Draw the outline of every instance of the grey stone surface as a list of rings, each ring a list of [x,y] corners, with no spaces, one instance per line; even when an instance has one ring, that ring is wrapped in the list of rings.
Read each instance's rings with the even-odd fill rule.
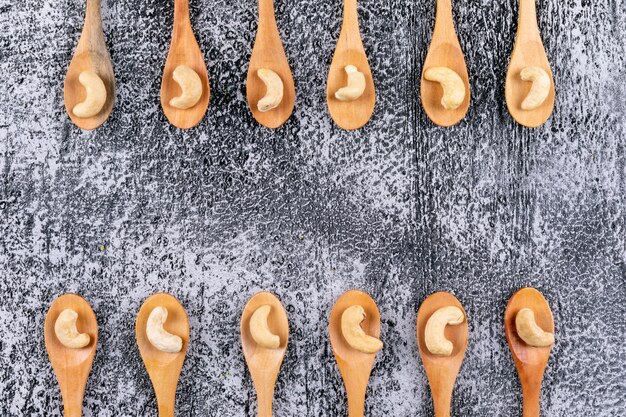
[[[419,103],[419,75],[434,22],[434,1],[362,0],[359,4],[361,27],[379,97],[372,121],[362,130],[350,133],[334,127],[325,107],[325,78],[341,23],[341,0],[276,0],[277,20],[296,83],[297,99],[294,116],[278,131],[265,130],[251,118],[245,100],[245,76],[256,28],[256,2],[191,0],[192,22],[207,62],[213,94],[208,114],[197,128],[183,132],[169,125],[159,107],[159,85],[170,37],[174,1],[103,1],[103,19],[117,79],[117,102],[109,122],[95,132],[82,132],[70,123],[63,106],[62,81],[83,23],[83,0],[0,0],[0,398],[1,416],[61,415],[62,402],[43,342],[43,320],[49,304],[64,292],[78,292],[91,303],[99,320],[100,340],[84,403],[84,416],[156,416],[156,401],[134,341],[134,318],[144,298],[161,289],[180,298],[190,317],[192,336],[177,395],[178,416],[254,416],[255,397],[238,338],[239,317],[246,300],[258,290],[275,291],[288,309],[292,336],[275,395],[275,416],[346,416],[345,392],[328,342],[327,319],[335,299],[348,288],[368,291],[379,304],[385,350],[378,356],[367,393],[366,416],[433,416],[429,390],[417,350],[413,327],[418,306],[432,291],[450,290],[462,301],[469,315],[470,342],[454,394],[452,416],[521,416],[520,386],[504,336],[502,316],[507,300],[521,286],[536,286],[546,295],[555,315],[557,339],[545,376],[541,408],[544,416],[626,416],[626,208],[625,99],[626,5],[624,0],[538,1],[540,26],[555,76],[558,97],[554,113],[546,125],[534,131],[520,127],[508,115],[504,100],[504,77],[516,30],[517,0],[455,2],[455,20],[471,77],[472,103],[466,119],[455,128],[442,129],[430,124]]]

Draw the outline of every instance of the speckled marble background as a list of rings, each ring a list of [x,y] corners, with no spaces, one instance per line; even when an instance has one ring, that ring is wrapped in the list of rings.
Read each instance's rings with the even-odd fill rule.
[[[433,291],[450,290],[462,301],[469,315],[470,342],[454,394],[452,416],[521,416],[520,386],[503,332],[503,313],[508,298],[521,286],[535,286],[544,292],[554,312],[558,337],[545,376],[541,408],[544,416],[626,416],[626,102],[626,1],[539,0],[537,13],[557,84],[557,104],[550,122],[535,131],[520,127],[507,115],[503,83],[516,28],[517,1],[455,1],[455,19],[471,77],[472,103],[466,119],[457,127],[442,130],[429,122],[419,103],[419,75],[434,23],[434,0],[360,0],[361,27],[379,95],[372,121],[362,130],[350,133],[334,127],[325,107],[325,79],[341,23],[341,0],[276,0],[277,20],[296,83],[296,112],[283,128],[270,132],[253,121],[246,106],[244,81],[256,28],[256,3],[252,0],[230,1],[191,0],[192,21],[210,72],[212,96],[209,112],[196,129],[181,132],[168,124],[159,106],[159,86],[172,26],[173,0],[103,0],[104,27],[117,78],[117,103],[107,124],[91,133],[73,127],[63,108],[62,82],[83,24],[84,0],[0,0],[0,414],[4,416],[61,415],[61,399],[43,342],[43,320],[49,304],[64,292],[78,292],[91,303],[99,320],[100,340],[84,403],[84,416],[156,416],[156,400],[135,344],[134,318],[144,298],[161,289],[181,299],[190,317],[192,336],[177,395],[178,416],[255,416],[255,397],[238,338],[239,317],[246,300],[260,289],[276,292],[288,310],[292,336],[275,395],[275,416],[344,416],[347,411],[344,388],[328,342],[327,319],[335,299],[348,288],[367,290],[379,304],[385,350],[378,355],[368,390],[366,416],[433,416],[430,394],[416,346],[414,327],[418,305]]]

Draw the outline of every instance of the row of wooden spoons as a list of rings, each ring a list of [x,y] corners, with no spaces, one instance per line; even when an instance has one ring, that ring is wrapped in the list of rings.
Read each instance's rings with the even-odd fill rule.
[[[84,391],[96,349],[98,334],[98,327],[95,315],[88,303],[78,295],[66,294],[54,301],[47,314],[44,327],[45,344],[61,390],[66,417],[81,417]],[[184,308],[174,296],[159,292],[145,300],[136,318],[136,336],[138,347],[154,388],[161,417],[174,417],[176,389],[189,341],[189,322]],[[345,385],[349,417],[363,417],[366,390],[377,352],[384,348],[380,338],[380,315],[376,304],[370,296],[360,291],[353,290],[345,293],[336,301],[331,313],[329,323],[330,342]],[[460,302],[451,293],[439,292],[427,297],[418,311],[416,328],[419,352],[430,384],[436,417],[449,416],[453,388],[464,357],[468,339],[468,318]],[[520,376],[524,398],[524,417],[539,417],[540,386],[554,340],[554,323],[549,305],[540,292],[531,288],[524,288],[513,295],[508,304],[504,318],[505,334]],[[246,305],[241,316],[240,329],[243,352],[257,393],[258,416],[271,417],[275,383],[288,345],[289,327],[287,315],[280,301],[272,293],[262,292],[252,297]]]
[[[93,129],[101,125],[110,115],[115,99],[115,83],[112,64],[103,34],[99,0],[87,0],[86,17],[82,34],[67,73],[64,85],[65,107],[72,121],[80,128]],[[437,0],[436,24],[421,78],[421,100],[426,113],[434,123],[443,126],[451,126],[463,119],[469,107],[470,97],[469,79],[464,57],[454,28],[451,0]],[[184,129],[196,126],[205,114],[209,104],[210,88],[206,64],[192,29],[189,13],[188,0],[175,0],[174,23],[171,43],[163,74],[161,88],[161,104],[166,117],[173,125]],[[522,125],[536,127],[544,123],[551,114],[554,103],[554,84],[550,67],[538,30],[534,0],[520,0],[518,32],[506,79],[506,102],[512,116]],[[274,14],[273,0],[259,0],[258,30],[250,61],[246,87],[249,107],[256,121],[269,128],[278,128],[291,116],[295,102],[295,90],[292,74],[279,34]],[[328,75],[327,86],[327,103],[330,114],[337,125],[345,129],[358,129],[368,122],[374,109],[376,95],[371,71],[361,38],[358,21],[357,0],[344,0],[343,24]],[[530,107],[526,105],[530,96],[542,97]],[[338,94],[343,89],[352,91],[349,95]],[[273,104],[261,106],[263,99]]]

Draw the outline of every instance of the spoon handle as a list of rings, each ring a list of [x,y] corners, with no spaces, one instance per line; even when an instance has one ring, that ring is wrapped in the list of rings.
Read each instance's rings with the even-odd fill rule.
[[[175,0],[174,9],[174,18],[173,39],[177,37],[178,32],[181,31],[187,30],[191,28],[191,23],[189,13],[189,0]]]
[[[270,381],[266,381],[263,383],[256,385],[257,399],[258,417],[272,417],[272,407],[274,392],[274,386],[275,382]]]
[[[517,34],[518,38],[522,37],[526,38],[535,39],[535,37],[539,36],[539,31],[536,12],[536,5],[535,0],[520,0],[518,23],[518,30]]]
[[[352,378],[345,382],[348,404],[348,417],[363,417],[364,413],[365,399],[368,379],[366,377],[364,383],[359,380],[361,379]]]
[[[527,380],[525,384],[522,384],[523,398],[523,417],[540,417],[540,401],[541,381],[537,382],[533,380]]]
[[[454,28],[453,18],[452,11],[452,0],[437,0],[436,7],[436,18],[434,32],[439,36],[456,39],[456,34]]]
[[[94,26],[95,29],[102,29],[101,8],[101,0],[86,0],[86,9],[85,26]]]
[[[436,386],[431,388],[433,398],[433,402],[435,414],[435,417],[450,417],[451,401],[452,393],[454,386],[455,378],[441,378]]]
[[[159,417],[174,417],[176,389],[176,384],[162,382],[157,385],[153,384],[157,400],[159,415]],[[169,380],[165,376],[169,371],[165,368],[158,373],[164,374],[157,378],[153,378],[153,380],[165,381]],[[176,377],[175,381],[177,381]]]
[[[64,409],[64,417],[81,417],[82,413],[82,406],[85,388],[89,372],[81,367],[69,367],[62,370],[63,378],[59,380]]]
[[[103,45],[105,45],[104,33],[103,33],[101,13],[101,0],[86,0],[86,6],[85,19],[83,29],[77,50],[98,50]]]
[[[274,0],[259,0],[258,6],[259,10],[258,28],[259,32],[266,29],[273,28],[277,28],[274,10]]]
[[[84,387],[79,387],[77,386],[72,389],[69,388],[62,391],[63,404],[64,408],[64,417],[81,417],[82,413],[82,405],[84,393]]]
[[[343,28],[348,28],[346,27],[354,28],[358,29],[359,27],[358,19],[357,0],[344,0]]]

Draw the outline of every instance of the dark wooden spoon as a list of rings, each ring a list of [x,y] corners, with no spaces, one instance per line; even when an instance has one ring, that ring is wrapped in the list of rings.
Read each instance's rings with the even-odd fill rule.
[[[112,110],[115,100],[115,80],[110,56],[106,44],[102,27],[100,0],[87,0],[85,20],[81,36],[68,69],[64,83],[64,102],[66,110],[73,123],[81,129],[92,130],[102,125],[108,118]],[[80,73],[89,70],[94,71],[102,80],[105,86],[107,95],[104,105],[98,114],[92,117],[82,118],[74,115],[73,108],[79,103],[84,101],[86,96],[85,89],[78,80]]]
[[[551,310],[546,300],[540,292],[533,288],[523,288],[514,294],[509,301],[505,313],[504,321],[506,337],[518,371],[523,393],[523,417],[538,417],[540,413],[540,397],[541,385],[552,347],[535,347],[527,345],[517,334],[515,320],[518,312],[524,308],[529,308],[533,311],[537,325],[547,332],[554,332],[554,322]]]

